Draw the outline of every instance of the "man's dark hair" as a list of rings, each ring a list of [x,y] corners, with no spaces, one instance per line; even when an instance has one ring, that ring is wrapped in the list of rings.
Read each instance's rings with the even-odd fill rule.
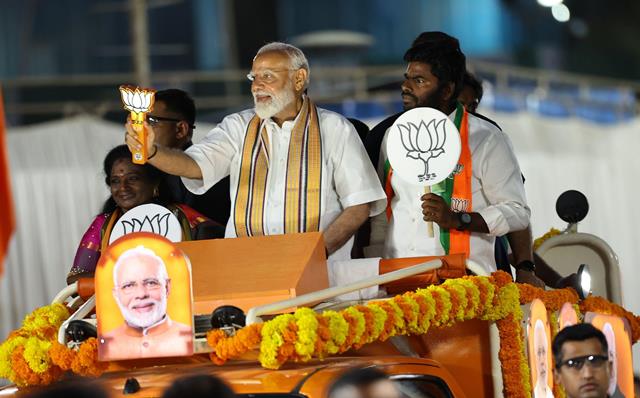
[[[163,393],[162,398],[204,397],[227,398],[232,398],[236,396],[231,388],[219,378],[211,375],[195,375],[178,379],[169,387]]]
[[[385,373],[378,369],[371,367],[365,368],[357,368],[349,370],[340,376],[333,384],[330,388],[328,396],[330,397],[337,391],[348,386],[353,386],[357,388],[361,388],[381,380],[385,380],[389,378]]]
[[[177,114],[181,118],[188,122],[192,129],[195,125],[196,113],[196,109],[194,101],[185,91],[178,89],[168,89],[156,92],[155,97],[155,101],[160,101],[164,103],[169,111]]]
[[[463,86],[467,86],[471,87],[474,92],[477,99],[477,103],[479,104],[483,96],[483,89],[481,81],[474,75],[466,70],[465,75],[464,73]]]
[[[405,62],[418,62],[429,64],[431,68],[431,72],[438,80],[440,86],[450,83],[454,83],[454,90],[451,102],[455,102],[463,86],[463,80],[466,69],[466,58],[461,50],[457,39],[442,32],[423,32],[412,42],[412,47],[407,50],[404,56]]]
[[[412,43],[412,47],[420,45],[430,45],[446,43],[448,45],[459,48],[459,41],[455,38],[443,32],[437,31],[430,31],[426,32],[423,32],[416,37]]]
[[[569,342],[574,341],[579,342],[594,338],[598,339],[602,347],[603,352],[608,353],[608,344],[606,338],[602,332],[590,323],[581,323],[566,327],[559,332],[553,340],[552,350],[557,368],[563,361],[562,354],[562,348],[565,342]]]

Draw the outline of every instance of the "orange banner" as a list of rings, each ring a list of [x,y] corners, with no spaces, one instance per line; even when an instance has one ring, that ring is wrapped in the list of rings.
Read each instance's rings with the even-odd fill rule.
[[[0,277],[3,273],[3,267],[7,252],[10,239],[15,227],[15,219],[13,209],[13,202],[11,192],[9,165],[6,137],[4,106],[1,89],[0,92]]]

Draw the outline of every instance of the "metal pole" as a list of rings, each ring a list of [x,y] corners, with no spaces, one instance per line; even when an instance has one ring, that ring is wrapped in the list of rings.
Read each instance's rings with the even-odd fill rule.
[[[220,33],[226,43],[224,49],[225,65],[225,69],[237,69],[239,64],[237,47],[235,15],[234,5],[232,0],[221,0],[219,4],[221,5],[223,20],[223,29]],[[225,83],[225,91],[228,96],[238,96],[242,94],[241,83],[235,80],[227,80]]]
[[[151,82],[150,75],[150,62],[148,32],[147,0],[130,0],[130,14],[131,30],[133,46],[133,54],[134,68],[137,84],[142,87],[150,87]]]

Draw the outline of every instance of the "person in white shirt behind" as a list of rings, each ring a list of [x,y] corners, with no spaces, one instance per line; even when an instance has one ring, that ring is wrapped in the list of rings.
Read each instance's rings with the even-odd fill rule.
[[[309,80],[309,65],[302,51],[291,45],[277,42],[264,45],[256,54],[249,75],[255,107],[226,117],[200,142],[182,152],[158,145],[154,140],[153,129],[147,125],[149,136],[146,144],[149,155],[149,163],[170,174],[181,176],[186,187],[197,195],[203,193],[225,176],[230,175],[231,215],[226,227],[225,237],[239,237],[322,231],[327,252],[333,260],[349,259],[354,233],[367,218],[379,214],[384,208],[384,192],[357,134],[350,122],[340,115],[317,107],[305,93]],[[131,151],[142,149],[142,145],[128,121],[126,141]]]
[[[461,131],[466,130],[466,138],[462,138],[462,155],[455,172],[443,183],[431,187],[431,193],[425,195],[423,187],[410,184],[393,174],[386,153],[387,137],[394,119],[390,117],[370,132],[373,141],[378,133],[384,134],[384,138],[373,146],[367,141],[368,150],[380,152],[377,160],[378,172],[387,193],[387,211],[372,220],[370,246],[365,249],[366,256],[409,257],[462,253],[482,266],[489,272],[495,271],[494,246],[495,237],[514,231],[525,229],[529,224],[530,211],[526,204],[525,193],[520,170],[509,139],[495,124],[487,119],[467,112],[457,99],[462,88],[466,62],[457,39],[440,32],[425,32],[420,35],[403,59],[408,63],[402,88],[403,107],[405,111],[418,107],[432,107],[448,115]],[[434,237],[428,237],[426,220],[434,223]],[[465,150],[468,157],[464,161]]]

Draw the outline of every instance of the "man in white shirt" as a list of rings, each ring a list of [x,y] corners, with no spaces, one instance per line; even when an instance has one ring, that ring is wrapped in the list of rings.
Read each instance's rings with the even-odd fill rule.
[[[296,47],[283,43],[270,43],[260,49],[254,59],[249,75],[255,108],[229,115],[200,142],[181,152],[155,144],[153,130],[147,125],[149,136],[147,143],[150,164],[170,174],[181,176],[186,187],[197,195],[204,192],[225,176],[230,175],[231,216],[226,227],[225,237],[268,235],[322,230],[327,251],[334,260],[349,259],[353,241],[353,234],[366,219],[381,212],[384,207],[384,193],[374,170],[353,126],[341,115],[316,107],[304,93],[309,81],[309,66],[304,54]],[[132,151],[142,148],[129,121],[126,140]]]
[[[386,121],[384,137],[379,147],[378,172],[388,196],[387,212],[377,216],[372,221],[370,246],[366,252],[368,256],[401,257],[440,255],[459,252],[465,247],[467,256],[481,265],[489,272],[495,271],[494,246],[495,236],[527,228],[531,211],[527,207],[521,173],[509,139],[493,122],[465,111],[457,102],[465,70],[465,55],[461,52],[457,39],[440,32],[427,32],[420,36],[421,41],[406,52],[404,60],[408,63],[402,88],[403,108],[407,110],[422,106],[435,108],[446,114],[461,127],[466,124],[468,135],[467,150],[470,154],[468,164],[459,163],[456,174],[467,173],[469,181],[467,197],[457,197],[449,191],[448,201],[443,198],[445,192],[434,186],[431,194],[424,194],[424,188],[410,184],[389,172],[386,150],[386,140],[392,121]],[[425,220],[434,223],[434,237],[428,237]]]

